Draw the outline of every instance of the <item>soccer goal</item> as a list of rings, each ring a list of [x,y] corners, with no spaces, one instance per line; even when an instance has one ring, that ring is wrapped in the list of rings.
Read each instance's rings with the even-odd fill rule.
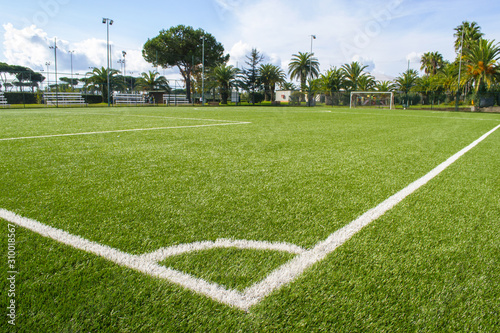
[[[394,96],[392,92],[386,92],[364,91],[360,91],[358,92],[351,92],[350,97],[350,108],[357,107],[369,107],[386,108],[393,109],[394,105]]]

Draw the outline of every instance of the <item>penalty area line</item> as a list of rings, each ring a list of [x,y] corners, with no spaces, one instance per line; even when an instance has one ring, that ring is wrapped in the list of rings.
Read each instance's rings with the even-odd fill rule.
[[[172,129],[195,128],[205,127],[226,126],[233,125],[250,124],[250,122],[239,122],[237,123],[226,123],[216,124],[194,125],[179,126],[163,127],[149,128],[135,129],[113,130],[105,131],[85,132],[75,133],[57,134],[34,136],[19,137],[9,138],[0,138],[0,141],[6,141],[21,140],[30,139],[51,138],[56,137],[79,136],[89,135],[106,134],[112,133],[133,132],[146,131],[163,130]]]

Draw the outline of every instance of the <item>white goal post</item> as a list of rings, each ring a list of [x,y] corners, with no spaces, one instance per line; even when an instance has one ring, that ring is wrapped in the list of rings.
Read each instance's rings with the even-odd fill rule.
[[[367,91],[358,91],[356,92],[351,92],[350,97],[350,108],[357,107],[374,107],[394,109],[394,96],[393,92]]]

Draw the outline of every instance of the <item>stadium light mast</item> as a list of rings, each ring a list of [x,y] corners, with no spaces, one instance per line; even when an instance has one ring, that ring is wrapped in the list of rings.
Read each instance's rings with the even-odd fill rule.
[[[107,82],[108,102],[108,107],[110,107],[110,79],[109,75],[110,67],[110,56],[109,37],[109,26],[113,24],[113,20],[108,18],[103,18],[102,21],[103,24],[106,24],[107,28]]]
[[[205,70],[205,37],[204,35],[201,37],[202,41],[202,106],[204,106],[204,102],[205,100],[204,96],[205,88],[204,90]]]
[[[49,92],[50,88],[50,80],[49,71],[49,67],[51,63],[50,62],[46,62],[45,64],[47,67],[47,92]]]
[[[74,84],[73,77],[73,55],[75,51],[73,50],[71,51],[69,51],[71,60],[71,83],[72,89],[74,92],[74,87],[73,82]]]
[[[464,30],[466,30],[462,28],[461,42],[460,53],[459,68],[458,79],[458,83],[456,96],[455,111],[458,111],[459,109],[459,98],[460,92],[461,72],[462,58],[463,52],[463,48]]]
[[[125,78],[126,72],[126,58],[125,58],[127,53],[125,52],[127,51],[122,51],[123,61],[123,75]]]
[[[316,39],[316,35],[310,35],[311,39],[311,49],[309,65],[310,74],[309,93],[308,99],[309,103],[308,102],[309,106],[312,106],[311,90],[312,80],[313,75],[312,74],[312,65],[313,47],[313,40]]]
[[[54,46],[49,46],[50,49],[54,49],[55,67],[55,75],[56,93],[56,107],[58,107],[58,95],[57,70],[57,42],[55,37],[54,42]]]

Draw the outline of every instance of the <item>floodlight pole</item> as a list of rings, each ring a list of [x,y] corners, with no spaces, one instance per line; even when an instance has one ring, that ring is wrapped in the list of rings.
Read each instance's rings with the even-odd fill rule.
[[[311,39],[311,49],[309,65],[310,75],[309,92],[308,99],[308,103],[311,108],[312,104],[311,93],[312,77],[313,77],[312,72],[312,64],[313,46],[313,40],[317,38],[316,37],[315,35],[310,35]]]
[[[49,92],[50,88],[50,80],[49,71],[49,67],[51,63],[50,62],[46,62],[45,64],[47,67],[47,92]]]
[[[112,20],[108,18],[103,18],[102,21],[103,24],[106,24],[107,28],[107,82],[108,102],[108,107],[110,107],[110,77],[109,73],[110,69],[110,56],[109,37],[109,26],[113,24],[113,20]]]
[[[76,51],[72,50],[74,51],[69,51],[71,60],[71,81],[72,91],[74,91],[73,78],[73,53]]]
[[[202,36],[202,106],[204,106],[205,99],[204,97],[205,87],[204,89],[205,71],[205,42],[205,38],[206,37]]]
[[[122,51],[123,59],[123,71],[124,81],[126,84],[126,78],[125,80],[126,72],[126,60],[125,55],[126,57],[126,52],[124,51]]]
[[[458,83],[456,96],[455,111],[458,111],[459,109],[459,98],[460,92],[461,74],[462,55],[463,50],[463,46],[464,30],[466,30],[462,28],[461,44],[460,51],[459,69],[458,78]]]
[[[54,49],[55,67],[55,74],[56,92],[56,107],[58,107],[58,95],[57,70],[57,42],[55,37],[54,42],[54,46],[49,46],[50,49]]]

